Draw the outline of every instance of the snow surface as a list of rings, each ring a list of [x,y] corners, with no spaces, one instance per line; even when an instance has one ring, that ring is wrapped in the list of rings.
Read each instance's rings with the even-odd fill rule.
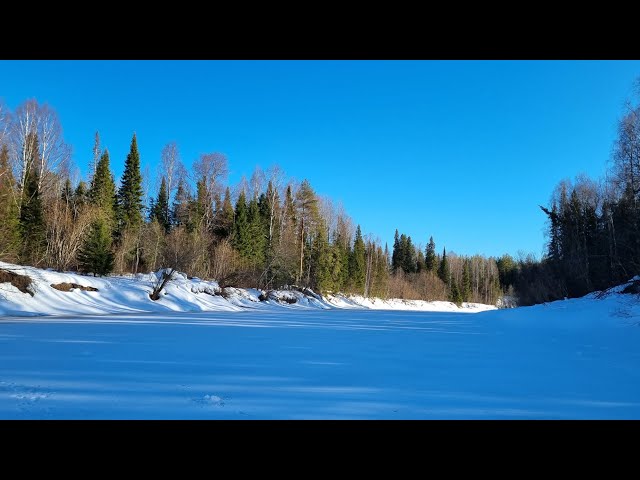
[[[0,267],[33,278],[35,296],[21,292],[9,283],[0,283],[0,316],[76,315],[80,314],[196,312],[215,311],[240,311],[244,309],[303,308],[324,309],[341,308],[395,309],[433,311],[459,311],[472,313],[497,307],[478,304],[464,304],[461,309],[451,302],[433,302],[368,299],[356,296],[347,298],[338,296],[324,298],[311,292],[307,295],[295,290],[264,292],[259,290],[228,287],[222,290],[216,281],[206,281],[196,278],[189,279],[183,274],[175,273],[164,289],[160,300],[154,301],[148,297],[162,272],[135,275],[98,278],[71,273],[62,273],[0,262]],[[65,282],[98,288],[97,292],[75,290],[68,292],[56,290],[51,285]],[[267,301],[261,302],[258,297],[267,294]]]
[[[291,308],[269,307],[208,312],[165,312],[10,318],[0,321],[0,419],[156,418],[203,419],[332,419],[585,418],[640,419],[640,304],[637,296],[609,293],[531,307],[489,311],[473,315],[458,313],[295,307]]]

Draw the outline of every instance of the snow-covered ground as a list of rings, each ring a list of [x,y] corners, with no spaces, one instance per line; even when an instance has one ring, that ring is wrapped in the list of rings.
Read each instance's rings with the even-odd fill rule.
[[[221,289],[216,283],[178,277],[158,303],[148,298],[154,276],[103,279],[31,269],[24,269],[35,281],[35,296],[23,293],[5,282],[0,288],[0,419],[49,418],[360,419],[505,418],[640,418],[640,300],[637,295],[620,294],[623,286],[598,295],[530,307],[466,314],[484,309],[471,304],[460,310],[444,301],[440,304],[337,297],[321,298],[292,291],[266,293],[250,289]],[[57,291],[49,285],[64,282],[96,287],[98,291]],[[446,311],[405,311],[407,307]]]
[[[193,313],[175,312],[20,318],[0,320],[0,418],[131,418],[292,419],[575,418],[640,418],[640,307],[637,296],[611,293],[603,298],[588,297],[524,308],[483,312],[473,316],[447,312],[421,312],[353,309],[269,308]]]
[[[238,311],[248,308],[256,309],[307,308],[317,309],[348,308],[436,311],[451,311],[472,313],[497,307],[471,303],[465,304],[460,308],[450,302],[435,302],[369,299],[356,296],[348,298],[337,296],[324,298],[311,292],[304,294],[296,290],[264,292],[254,289],[228,288],[222,290],[216,281],[204,281],[196,278],[188,279],[183,274],[174,273],[173,279],[167,285],[160,300],[152,301],[149,297],[160,273],[98,278],[70,273],[62,273],[0,262],[0,268],[16,273],[29,276],[33,281],[32,296],[19,290],[9,283],[0,283],[0,316],[66,315],[119,313],[151,313],[223,311]],[[84,291],[80,289],[61,291],[51,287],[62,283],[70,283],[97,289],[97,291]],[[267,297],[266,301],[260,301],[261,293]]]

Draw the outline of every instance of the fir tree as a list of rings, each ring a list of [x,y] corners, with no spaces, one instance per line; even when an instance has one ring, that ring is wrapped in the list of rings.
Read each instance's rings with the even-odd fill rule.
[[[248,248],[245,255],[250,261],[253,266],[259,268],[263,267],[265,256],[266,238],[265,225],[261,216],[257,199],[253,198],[249,203],[247,212],[248,222],[247,232]]]
[[[150,210],[150,221],[156,219],[165,232],[165,233],[169,233],[171,225],[170,221],[169,200],[165,177],[163,175],[157,198],[154,202],[152,199],[152,204]]]
[[[92,225],[90,231],[78,256],[80,264],[81,270],[86,273],[93,273],[94,276],[101,276],[109,274],[113,269],[114,257],[111,251],[111,234],[110,229],[106,221],[99,217]]]
[[[109,150],[105,150],[100,157],[97,163],[95,172],[87,195],[93,205],[99,208],[109,228],[115,227],[116,186],[110,168]]]
[[[366,250],[360,227],[358,224],[356,231],[353,249],[350,257],[349,268],[349,275],[352,287],[358,294],[364,291],[364,287],[366,274],[365,257]]]
[[[192,200],[191,195],[188,190],[187,187],[182,179],[180,179],[176,192],[173,204],[172,213],[172,223],[174,227],[183,226],[190,232],[192,227],[189,206]]]
[[[38,171],[36,164],[36,157],[28,159],[20,211],[20,216],[21,252],[20,256],[21,262],[34,265],[39,263],[44,253],[46,236],[44,214],[42,201],[38,187],[39,182]],[[35,142],[35,146],[31,150],[36,156],[39,149],[37,136],[33,135],[28,141]]]
[[[450,301],[454,303],[459,306],[461,305],[463,301],[461,292],[459,286],[458,288],[458,284],[454,281],[451,286],[450,295],[449,297]]]
[[[131,142],[130,151],[126,158],[124,171],[120,187],[117,194],[120,223],[120,232],[127,228],[137,228],[141,226],[143,222],[143,202],[142,177],[140,171],[140,159],[138,151],[136,134],[134,134]]]
[[[243,258],[249,259],[250,255],[250,240],[248,211],[244,189],[240,194],[237,200],[235,210],[235,220],[233,241],[233,245]]]
[[[425,251],[425,269],[432,272],[436,270],[437,264],[436,260],[435,243],[432,236],[430,239]]]
[[[401,258],[402,254],[400,244],[400,239],[398,229],[395,230],[394,240],[391,263],[392,267],[392,271],[395,273],[401,266]]]
[[[438,276],[446,285],[450,285],[450,271],[446,254],[446,248],[443,248],[443,254],[440,263],[438,271]]]
[[[229,187],[226,187],[224,199],[221,208],[217,209],[216,214],[215,228],[214,233],[222,239],[227,238],[232,234],[234,221],[234,209],[231,200],[231,196]]]

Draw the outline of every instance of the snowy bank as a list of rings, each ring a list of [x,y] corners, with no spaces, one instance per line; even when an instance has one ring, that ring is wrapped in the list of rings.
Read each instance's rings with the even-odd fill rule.
[[[159,301],[153,301],[149,297],[162,272],[122,276],[94,277],[71,273],[65,273],[0,262],[0,269],[31,278],[31,285],[25,290],[24,285],[15,286],[9,281],[0,279],[0,316],[68,315],[143,313],[230,311],[282,308],[297,309],[328,309],[339,308],[434,311],[439,312],[464,312],[473,313],[497,308],[492,306],[477,304],[465,304],[460,308],[450,302],[433,302],[393,299],[386,300],[365,298],[360,296],[344,296],[338,295],[323,297],[307,289],[300,291],[296,289],[268,291],[231,287],[221,288],[217,282],[191,278],[177,272],[163,290]]]

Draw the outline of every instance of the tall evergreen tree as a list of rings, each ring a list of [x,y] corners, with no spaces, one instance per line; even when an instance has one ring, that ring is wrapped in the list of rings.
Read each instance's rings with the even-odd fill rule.
[[[446,248],[443,248],[443,254],[440,263],[438,271],[438,276],[446,285],[450,285],[450,270],[446,254]]]
[[[100,209],[109,228],[115,227],[116,188],[112,173],[110,169],[110,160],[108,150],[104,150],[97,163],[95,173],[93,176],[88,194],[88,196],[92,204]]]
[[[38,138],[34,133],[26,142],[34,142],[31,149],[32,157],[28,159],[20,211],[21,254],[20,255],[21,262],[34,265],[38,264],[42,258],[45,250],[46,230],[42,200],[40,196],[38,170],[35,156],[39,153]]]
[[[436,270],[437,266],[437,262],[435,248],[436,246],[432,236],[431,236],[427,245],[425,252],[425,269],[432,272]]]
[[[356,231],[353,249],[350,257],[349,270],[349,276],[353,290],[358,293],[364,292],[364,288],[366,272],[365,257],[366,250],[360,227],[358,224]]]
[[[188,231],[192,231],[192,224],[189,206],[192,200],[192,198],[187,186],[184,181],[180,178],[174,200],[172,211],[172,223],[174,227],[184,226]]]
[[[310,252],[305,252],[305,248],[308,242],[309,233],[314,230],[319,216],[318,203],[317,197],[308,180],[304,179],[295,195],[296,213],[296,217],[298,222],[299,248],[299,262],[298,281],[302,281],[304,269],[308,272],[310,270],[304,268],[305,253],[308,261],[310,257]],[[309,278],[306,279],[308,284]]]
[[[257,200],[255,197],[249,202],[247,214],[248,222],[247,232],[248,248],[246,255],[253,267],[262,268],[264,263],[266,246],[266,236],[265,225],[261,216]]]
[[[401,266],[401,259],[402,255],[400,243],[400,239],[398,229],[395,230],[393,249],[392,252],[392,261],[391,259],[392,271],[395,273]]]
[[[150,221],[157,220],[161,227],[164,229],[165,233],[169,233],[171,227],[169,205],[169,200],[165,176],[163,176],[157,198],[152,204],[150,210]]]
[[[130,151],[125,161],[125,166],[120,187],[117,194],[120,223],[120,232],[126,228],[139,228],[143,223],[143,199],[142,178],[140,170],[140,160],[137,143],[136,135],[134,134],[131,142]]]
[[[251,256],[251,247],[248,209],[246,201],[246,196],[244,190],[242,190],[236,202],[235,215],[234,234],[232,240],[232,244],[240,254],[242,258],[249,260]]]
[[[217,209],[216,214],[215,228],[214,233],[222,239],[227,238],[232,234],[234,221],[234,209],[231,200],[231,194],[228,186],[225,191],[224,199],[221,208]]]

